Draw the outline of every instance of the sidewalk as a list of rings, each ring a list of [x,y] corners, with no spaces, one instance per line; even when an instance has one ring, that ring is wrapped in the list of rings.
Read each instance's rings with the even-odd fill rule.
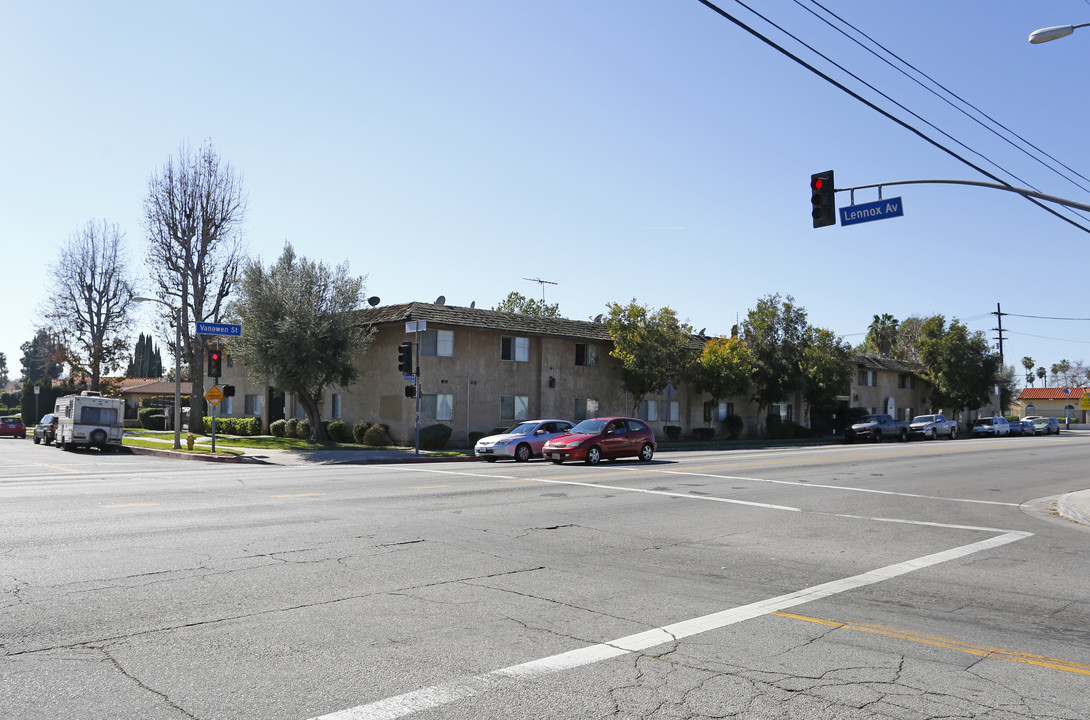
[[[1056,503],[1057,513],[1063,518],[1082,525],[1090,526],[1090,490],[1083,490],[1065,494],[1059,497]]]

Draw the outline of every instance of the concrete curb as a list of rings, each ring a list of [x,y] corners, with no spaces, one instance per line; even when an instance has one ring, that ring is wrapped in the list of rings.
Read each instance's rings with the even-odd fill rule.
[[[219,462],[227,462],[236,463],[244,461],[245,456],[222,456],[206,455],[177,452],[173,450],[164,450],[149,448],[130,446],[125,446],[125,450],[133,454],[148,455],[162,457],[169,457],[174,459],[190,461]]]
[[[1056,503],[1057,512],[1066,519],[1084,525],[1090,526],[1090,491],[1085,490],[1068,493],[1059,497]]]

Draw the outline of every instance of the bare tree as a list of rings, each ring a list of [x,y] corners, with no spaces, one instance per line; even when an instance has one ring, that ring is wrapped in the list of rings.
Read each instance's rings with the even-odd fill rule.
[[[93,221],[72,235],[61,251],[58,260],[49,266],[50,291],[41,311],[53,334],[68,349],[66,360],[72,367],[73,372],[84,372],[89,378],[89,387],[98,391],[101,375],[119,369],[127,359],[128,337],[131,326],[129,311],[134,284],[127,270],[124,254],[124,234],[116,224],[110,224],[104,220],[98,224]]]
[[[176,157],[169,158],[161,170],[151,176],[144,205],[145,223],[149,244],[148,268],[156,287],[154,292],[162,302],[161,328],[172,328],[181,313],[181,350],[168,343],[171,353],[182,352],[183,361],[192,369],[192,418],[203,416],[205,338],[195,333],[195,322],[220,322],[225,302],[238,278],[243,254],[241,232],[246,210],[246,199],[241,180],[229,163],[221,162],[210,141],[206,141],[196,152],[183,142]],[[163,337],[173,338],[176,333],[163,331]]]

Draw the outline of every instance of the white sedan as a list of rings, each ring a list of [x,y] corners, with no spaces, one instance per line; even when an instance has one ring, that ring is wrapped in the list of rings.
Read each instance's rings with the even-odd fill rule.
[[[474,450],[476,456],[491,462],[501,458],[509,458],[519,462],[526,462],[533,456],[541,457],[542,447],[546,441],[568,432],[574,426],[570,421],[555,419],[545,419],[521,422],[509,428],[503,433],[484,437],[477,441]]]

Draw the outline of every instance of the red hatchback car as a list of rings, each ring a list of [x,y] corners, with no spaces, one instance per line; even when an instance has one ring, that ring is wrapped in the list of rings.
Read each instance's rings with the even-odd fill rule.
[[[652,460],[656,447],[654,433],[644,421],[632,418],[595,418],[582,421],[565,434],[551,439],[543,446],[542,456],[557,464],[567,460],[581,460],[587,464],[596,464],[603,458],[635,457],[644,462]]]
[[[16,416],[4,416],[0,418],[0,436],[6,435],[10,435],[16,438],[26,439],[26,429],[20,418]]]

